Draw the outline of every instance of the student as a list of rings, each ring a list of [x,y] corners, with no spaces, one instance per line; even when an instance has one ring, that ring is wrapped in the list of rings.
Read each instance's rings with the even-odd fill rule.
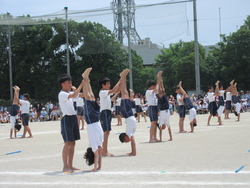
[[[240,114],[241,106],[240,101],[238,97],[237,87],[237,83],[235,83],[232,88],[232,94],[231,92],[232,96],[232,100],[235,105],[235,113],[238,118],[236,121],[240,121]]]
[[[103,134],[103,130],[100,123],[100,107],[96,101],[94,96],[92,90],[89,79],[89,74],[92,69],[93,68],[89,68],[85,70],[85,71],[82,75],[82,76],[86,83],[83,87],[83,91],[85,99],[85,106],[84,104],[85,112],[85,119],[87,123],[87,130],[90,147],[88,147],[86,152],[84,156],[84,159],[86,159],[86,163],[90,166],[90,165],[94,164],[94,168],[91,171],[97,172],[96,171],[101,169],[102,161],[102,150]]]
[[[11,126],[10,133],[10,137],[12,140],[13,136],[12,136],[13,134],[14,132],[14,138],[16,138],[16,134],[17,130],[15,127],[17,117],[16,119],[16,117],[18,113],[19,107],[18,101],[17,99],[19,95],[19,92],[18,87],[17,89],[15,85],[13,88],[15,90],[14,95],[18,95],[17,96],[13,98],[13,102],[11,107],[10,116],[11,114],[10,119]]]
[[[221,81],[217,81],[215,85],[216,85],[215,94],[216,95],[218,96],[218,110],[217,108],[218,119],[219,125],[223,125],[222,122],[221,117],[223,113],[225,107],[224,106],[224,96],[225,90],[223,90],[223,86],[219,84],[220,82]]]
[[[148,102],[148,108],[149,116],[151,124],[150,131],[150,137],[149,142],[152,143],[152,142],[156,142],[161,141],[156,138],[156,132],[158,117],[158,110],[156,98],[156,93],[157,91],[156,86],[156,82],[153,80],[149,80],[148,82],[147,80],[147,84],[148,90],[146,92],[146,99]]]
[[[124,118],[125,118],[126,128],[126,133],[121,133],[119,136],[119,138],[122,143],[125,142],[130,142],[131,140],[131,153],[128,153],[129,156],[136,156],[136,146],[134,136],[136,129],[136,120],[133,114],[132,109],[132,102],[128,94],[126,82],[126,77],[129,71],[130,71],[129,69],[125,69],[120,75],[122,81],[120,85],[120,89],[122,97],[121,104],[121,112]],[[129,93],[132,94],[132,92]]]
[[[217,107],[215,99],[215,93],[213,92],[214,90],[215,89],[211,86],[209,86],[208,89],[209,91],[207,92],[209,103],[209,108],[208,106],[210,113],[208,117],[208,119],[207,126],[211,125],[210,124],[210,121],[212,116],[216,116],[217,114]]]
[[[175,88],[175,92],[178,93],[182,94],[184,98],[183,100],[186,107],[189,111],[189,117],[191,130],[190,133],[193,133],[194,131],[194,126],[197,126],[196,113],[196,112],[190,99],[185,91],[182,87],[182,81],[180,81],[178,85]]]
[[[188,132],[184,130],[184,122],[185,118],[186,110],[184,103],[184,95],[181,94],[178,89],[177,90],[175,86],[174,91],[176,94],[177,92],[177,96],[176,96],[179,107],[178,109],[179,117],[179,133],[185,133]]]
[[[158,92],[159,96],[158,101],[158,107],[160,111],[159,127],[160,131],[160,141],[162,141],[162,130],[166,128],[166,126],[168,127],[169,137],[171,138],[167,141],[172,141],[172,134],[170,126],[170,114],[168,98],[165,92],[164,86],[163,84],[162,75],[163,71],[159,71],[157,75]]]
[[[25,138],[27,131],[29,135],[28,139],[29,138],[33,138],[33,136],[31,130],[29,126],[29,109],[30,109],[29,94],[27,93],[24,94],[23,95],[23,99],[21,100],[19,99],[19,95],[14,95],[16,102],[17,100],[20,105],[21,105],[20,109],[21,113],[22,125],[23,123],[24,129],[23,134],[21,138]],[[15,86],[16,90],[20,91],[20,88],[17,86]]]
[[[232,94],[231,96],[232,86],[234,81],[233,79],[230,83],[230,85],[228,89],[227,88],[226,97],[226,101],[225,114],[225,118],[223,119],[230,119],[229,116],[229,114],[231,111],[232,106],[231,108]]]
[[[71,76],[70,76],[66,74],[61,74],[58,79],[58,82],[62,89],[59,93],[58,96],[59,103],[62,113],[63,113],[61,121],[61,132],[64,142],[64,146],[62,151],[63,167],[63,172],[67,173],[71,173],[75,170],[80,170],[80,169],[73,167],[73,161],[75,145],[75,141],[80,139],[80,135],[79,130],[76,114],[76,112],[73,105],[73,98],[77,97],[84,84],[84,79],[79,86],[75,91],[76,92],[70,92],[72,85]]]
[[[113,154],[109,153],[108,150],[108,140],[109,134],[111,130],[111,122],[112,118],[111,111],[111,100],[110,96],[115,93],[116,93],[119,88],[120,81],[118,81],[118,82],[112,90],[110,90],[111,85],[110,84],[110,79],[106,77],[99,79],[99,85],[101,88],[100,93],[99,91],[100,103],[100,112],[101,110],[100,116],[100,120],[103,130],[104,134],[103,151],[103,156],[113,156]]]
[[[138,122],[137,120],[138,124],[140,121],[140,117],[142,114],[143,118],[144,116],[145,122],[147,122],[146,117],[146,116],[143,111],[141,106],[140,93],[137,93],[135,96],[134,100],[135,102],[135,110],[137,114],[137,118]]]
[[[121,101],[121,94],[119,93],[117,93],[112,97],[111,102],[112,100],[115,104],[115,114],[117,118],[118,124],[117,122],[117,126],[118,126],[122,125],[121,110],[121,105],[120,107]]]

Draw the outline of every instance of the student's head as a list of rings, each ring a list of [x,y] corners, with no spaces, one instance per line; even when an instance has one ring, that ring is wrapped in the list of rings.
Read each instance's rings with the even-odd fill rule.
[[[18,133],[20,131],[21,127],[21,125],[17,123],[16,125],[15,123],[15,128],[17,131]]]
[[[66,74],[63,74],[59,76],[58,81],[59,84],[62,88],[63,89],[61,90],[70,91],[72,86],[71,76]]]
[[[213,92],[214,90],[213,86],[208,86],[208,90],[209,92]]]
[[[30,98],[28,93],[24,93],[26,94],[23,94],[23,100],[29,100]]]
[[[153,80],[149,80],[146,82],[148,89],[155,89],[156,85],[156,82]]]
[[[223,90],[224,88],[222,84],[219,84],[219,90]]]
[[[86,161],[87,165],[92,166],[90,165],[94,164],[94,154],[92,150],[93,149],[89,147],[89,149],[88,147],[84,155],[84,159],[86,159]]]
[[[159,123],[157,123],[157,127],[159,130],[163,130],[166,129],[166,125],[164,124],[163,123],[160,127]]]
[[[180,89],[177,85],[173,87],[175,88],[173,89],[175,93],[179,94],[180,93]]]
[[[99,82],[99,85],[101,89],[105,90],[109,90],[111,86],[110,81],[110,79],[106,77],[102,77],[104,78],[100,78],[98,82]]]
[[[122,133],[119,135],[119,139],[122,143],[126,142],[130,142],[130,139],[126,133]]]
[[[42,111],[45,111],[45,108],[42,108]]]

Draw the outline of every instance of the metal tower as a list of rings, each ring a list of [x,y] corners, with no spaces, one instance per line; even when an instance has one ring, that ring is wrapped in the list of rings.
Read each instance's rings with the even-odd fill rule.
[[[121,44],[123,44],[123,39],[125,36],[126,35],[129,39],[129,34],[130,36],[130,43],[133,44],[137,44],[140,39],[140,37],[136,30],[135,23],[135,5],[134,0],[113,0],[113,2],[111,2],[111,7],[113,11],[114,19],[114,32],[117,39],[120,43]]]

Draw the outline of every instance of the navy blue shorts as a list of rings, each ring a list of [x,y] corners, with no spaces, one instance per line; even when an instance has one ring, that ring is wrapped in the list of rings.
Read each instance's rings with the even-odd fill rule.
[[[121,106],[115,106],[115,114],[117,115],[121,115]]]
[[[158,111],[159,111],[157,106],[149,106],[148,110],[149,114],[149,117],[151,122],[156,121],[158,121]]]
[[[231,110],[231,101],[226,101],[226,110]]]
[[[76,107],[77,115],[78,116],[84,116],[84,107],[82,106],[78,106]]]
[[[224,106],[224,100],[222,96],[219,96],[219,106]]]
[[[18,114],[19,106],[17,105],[12,105],[11,108],[10,115],[12,116],[16,116]]]
[[[22,122],[23,126],[28,126],[29,124],[29,114],[25,113],[23,114],[21,114]]]
[[[232,100],[234,104],[238,103],[238,100],[236,95],[232,95]]]
[[[111,122],[112,118],[111,111],[109,110],[102,110],[100,114],[100,122],[103,129],[103,132],[110,131],[111,131]]]
[[[164,96],[158,98],[158,106],[159,110],[165,110],[169,109],[169,105],[168,98],[166,94],[162,95]]]
[[[84,112],[85,118],[85,122],[86,120],[87,124],[91,124],[99,121],[100,119],[100,107],[96,101],[85,100],[84,108],[85,114]]]
[[[80,138],[80,134],[78,125],[77,116],[75,115],[70,116],[66,115],[62,118],[61,123],[61,132],[64,142],[79,140]]]
[[[180,105],[179,107],[179,111],[178,111],[180,119],[181,118],[185,118],[185,112],[186,110],[185,105]]]
[[[136,105],[135,107],[136,113],[140,113],[143,112],[141,105]]]
[[[122,115],[125,119],[131,116],[133,116],[133,113],[132,108],[133,102],[129,99],[122,99],[121,102],[121,113]]]
[[[187,98],[184,98],[184,102],[186,106],[187,109],[189,110],[194,107],[193,106],[193,105],[189,97],[185,97]]]
[[[217,112],[217,108],[218,110],[215,100],[214,102],[210,102],[209,104],[209,108],[208,106],[210,113],[211,114],[213,114],[211,115],[216,116]]]

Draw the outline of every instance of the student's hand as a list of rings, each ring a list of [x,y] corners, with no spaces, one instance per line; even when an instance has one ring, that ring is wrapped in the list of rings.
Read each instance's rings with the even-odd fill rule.
[[[74,91],[77,89],[75,88],[77,87],[73,86],[70,88]]]

